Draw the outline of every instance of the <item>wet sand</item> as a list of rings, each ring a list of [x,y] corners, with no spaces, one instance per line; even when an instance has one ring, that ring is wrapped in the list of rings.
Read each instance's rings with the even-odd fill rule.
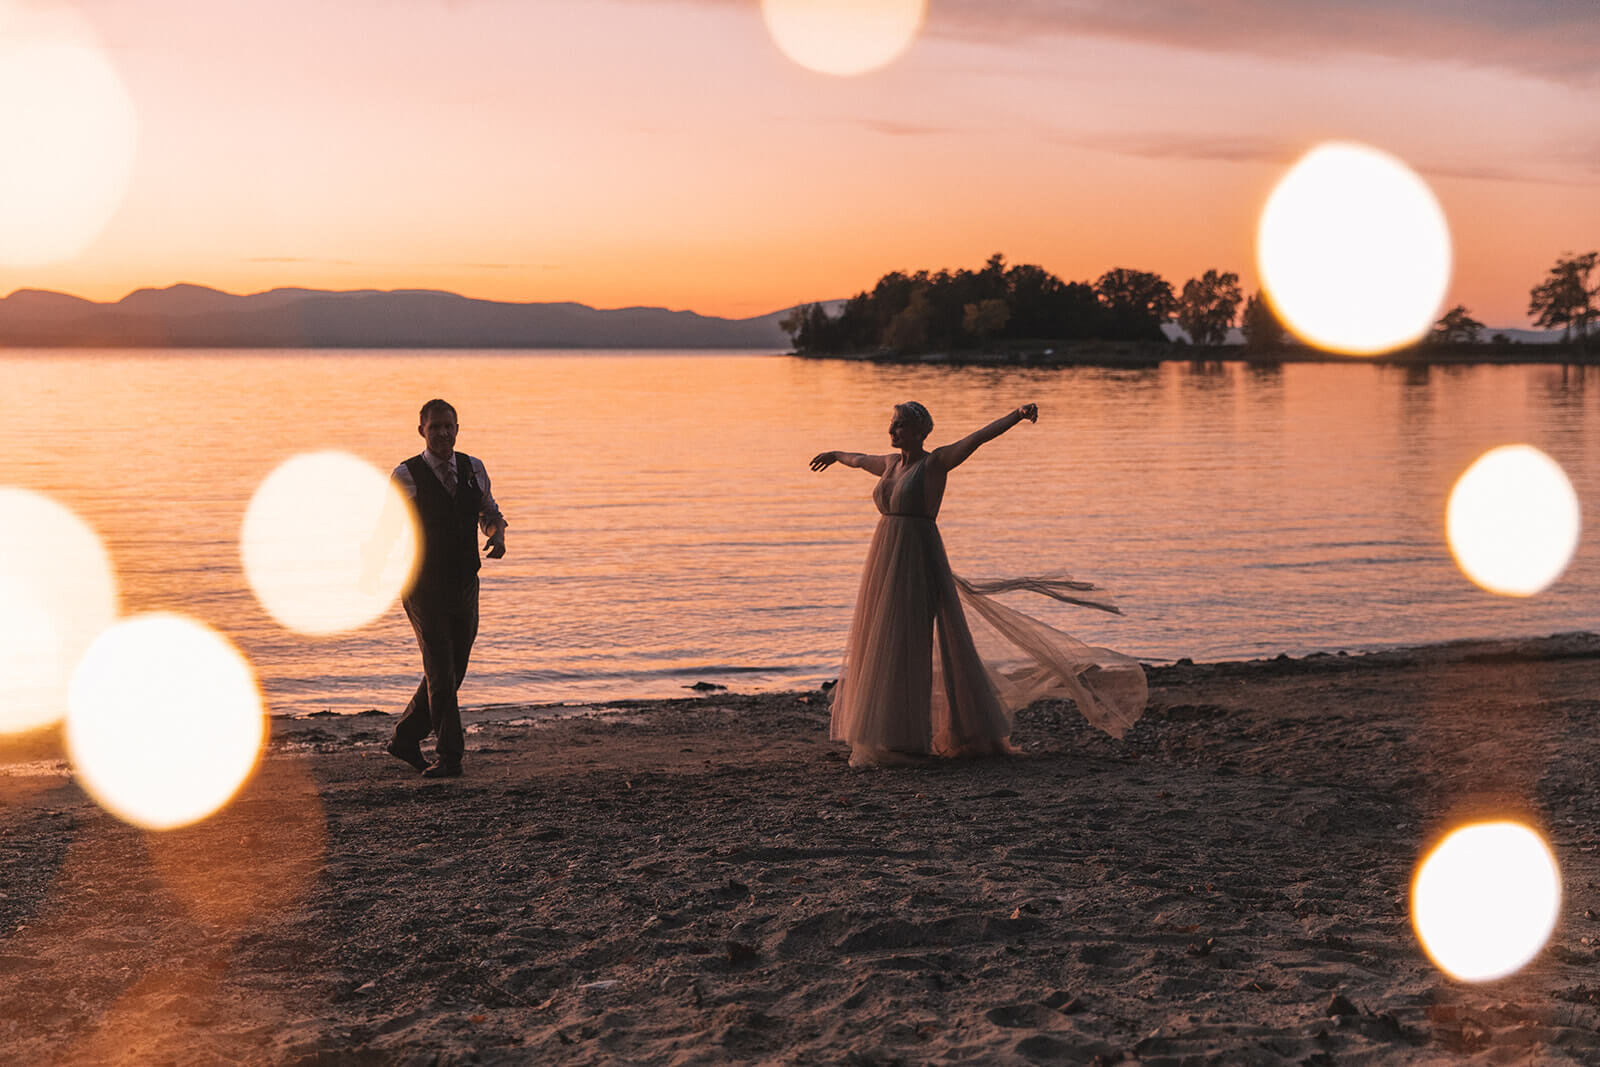
[[[149,835],[107,816],[71,782],[50,737],[7,745],[0,783],[0,1036],[13,1062],[1087,1063],[1278,1062],[1596,1061],[1600,1056],[1600,638],[1572,634],[1542,641],[1460,645],[1377,654],[1152,669],[1150,710],[1122,741],[1091,732],[1070,704],[1038,703],[1017,718],[1021,757],[861,772],[827,739],[825,694],[710,695],[671,702],[630,702],[545,721],[503,707],[469,715],[467,778],[430,783],[380,751],[395,720],[386,714],[280,721],[258,774],[226,812],[190,830]],[[1407,921],[1408,880],[1423,849],[1455,822],[1481,814],[1518,814],[1545,829],[1563,869],[1567,899],[1550,945],[1517,976],[1476,987],[1449,980],[1423,957]]]

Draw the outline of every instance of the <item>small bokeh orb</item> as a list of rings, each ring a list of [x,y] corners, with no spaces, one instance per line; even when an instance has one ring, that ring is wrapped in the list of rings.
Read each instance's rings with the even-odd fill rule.
[[[20,732],[53,725],[66,713],[68,685],[74,666],[96,636],[115,620],[117,612],[116,582],[107,552],[97,534],[70,510],[37,492],[0,487],[0,606],[0,673],[5,685],[0,697],[0,734]]]
[[[1354,355],[1380,354],[1417,340],[1428,332],[1446,295],[1452,272],[1451,238],[1445,214],[1427,184],[1401,160],[1374,147],[1332,141],[1313,148],[1289,169],[1270,193],[1261,215],[1257,238],[1258,269],[1264,290],[1287,327],[1299,338],[1319,348]]]
[[[229,801],[254,770],[266,738],[267,722],[254,672],[247,660],[227,639],[201,623],[179,615],[155,612],[116,622],[99,636],[80,659],[71,681],[66,722],[67,747],[74,772],[87,792],[107,810],[133,825],[163,831],[209,817]]]
[[[295,456],[277,467],[259,486],[248,507],[241,531],[241,553],[247,581],[267,611],[284,626],[301,633],[321,635],[346,631],[368,624],[391,607],[410,580],[417,562],[418,538],[412,506],[387,475],[360,458],[343,452],[326,451]]]
[[[1551,851],[1538,833],[1521,823],[1509,820],[1474,823],[1451,832],[1431,851],[1418,868],[1412,885],[1411,912],[1414,929],[1424,950],[1440,969],[1462,981],[1483,982],[1511,975],[1533,959],[1543,947],[1558,920],[1562,894],[1560,873]]]
[[[87,23],[65,5],[36,6],[0,0],[0,99],[7,102],[0,115],[0,265],[27,266],[63,261],[78,254],[99,235],[123,201],[132,171],[137,131],[136,113],[131,97]]]
[[[879,69],[899,57],[913,42],[927,17],[927,0],[762,0],[762,15],[775,44],[792,62],[815,72],[838,76],[855,76]]]
[[[1446,507],[1446,537],[1458,566],[1468,578],[1489,592],[1510,596],[1531,596],[1548,588],[1565,571],[1577,549],[1582,528],[1579,499],[1561,466],[1539,449],[1523,444],[1496,447],[1477,459],[1456,481]]]

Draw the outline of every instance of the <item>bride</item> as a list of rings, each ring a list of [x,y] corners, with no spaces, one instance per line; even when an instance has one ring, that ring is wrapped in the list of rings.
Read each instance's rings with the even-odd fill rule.
[[[827,451],[812,458],[811,468],[818,472],[837,462],[878,476],[873,496],[881,516],[869,548],[832,706],[830,738],[852,744],[851,766],[915,762],[928,754],[950,757],[1011,753],[1011,713],[1042,696],[1069,696],[1092,725],[1118,737],[1143,713],[1147,686],[1140,663],[1119,653],[1092,647],[986,595],[1025,588],[1066,602],[1113,611],[1118,609],[1071,595],[1094,587],[1062,576],[970,583],[953,574],[935,522],[949,475],[982,445],[1024,421],[1037,421],[1037,406],[1028,403],[956,442],[927,451],[923,445],[934,424],[925,406],[912,400],[895,406],[888,433],[897,453],[882,455]]]

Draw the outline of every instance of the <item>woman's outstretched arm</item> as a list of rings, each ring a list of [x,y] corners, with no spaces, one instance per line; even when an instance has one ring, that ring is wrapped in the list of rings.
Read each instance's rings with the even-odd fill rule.
[[[933,452],[935,459],[947,470],[957,467],[974,453],[978,447],[1007,431],[1025,419],[1031,422],[1037,422],[1038,412],[1036,404],[1029,403],[1018,408],[954,443],[937,448]]]
[[[817,454],[810,463],[812,471],[821,471],[836,462],[852,467],[864,470],[881,477],[885,470],[888,457],[883,455],[853,453],[837,451],[829,451]]]

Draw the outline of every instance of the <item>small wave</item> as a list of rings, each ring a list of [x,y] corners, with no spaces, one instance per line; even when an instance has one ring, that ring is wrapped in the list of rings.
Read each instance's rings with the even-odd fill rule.
[[[802,676],[815,673],[816,669],[796,666],[755,666],[716,664],[655,669],[637,669],[610,671],[600,670],[570,671],[551,669],[500,675],[479,675],[481,680],[507,684],[517,682],[594,681],[672,679],[723,675],[740,676],[766,675],[787,676]]]
[[[1439,557],[1431,556],[1412,557],[1340,557],[1317,560],[1291,561],[1263,561],[1241,564],[1240,570],[1303,570],[1307,571],[1337,569],[1355,566],[1375,566],[1431,564],[1439,562]]]

